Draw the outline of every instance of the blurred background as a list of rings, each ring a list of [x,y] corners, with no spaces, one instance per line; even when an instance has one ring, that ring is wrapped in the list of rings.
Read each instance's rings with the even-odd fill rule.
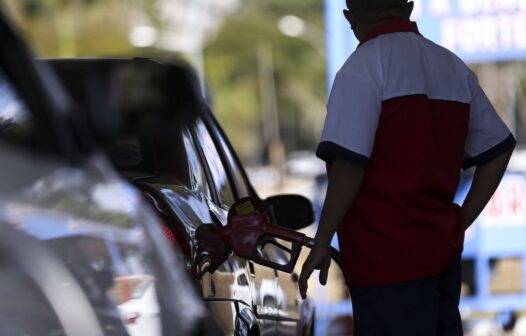
[[[323,125],[327,95],[336,72],[358,43],[341,14],[345,0],[188,0],[3,0],[3,4],[39,57],[140,56],[184,60],[192,64],[201,78],[203,91],[248,171],[254,185],[262,197],[282,192],[299,193],[311,198],[319,212],[326,182],[324,165],[313,156]],[[526,248],[526,155],[521,151],[526,139],[526,0],[416,0],[413,20],[417,21],[423,35],[457,53],[469,64],[498,112],[515,134],[519,145],[503,183],[478,222],[466,235],[462,310],[467,332],[471,335],[526,335]],[[323,287],[311,283],[311,293],[317,300],[317,330],[319,335],[344,333],[351,309],[339,271],[333,270],[329,286]],[[456,201],[461,202],[470,183],[470,172],[465,172]],[[307,231],[312,235],[315,231],[315,225]]]

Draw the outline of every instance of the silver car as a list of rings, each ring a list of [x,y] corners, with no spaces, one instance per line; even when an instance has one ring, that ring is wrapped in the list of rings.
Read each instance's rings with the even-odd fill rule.
[[[121,179],[98,149],[104,139],[117,130],[112,121],[82,113],[72,113],[72,105],[43,61],[36,65],[26,47],[4,17],[0,15],[0,289],[0,335],[193,335],[214,333],[214,326],[207,317],[206,308],[186,276],[184,266],[177,260],[161,231],[158,218],[134,187]]]

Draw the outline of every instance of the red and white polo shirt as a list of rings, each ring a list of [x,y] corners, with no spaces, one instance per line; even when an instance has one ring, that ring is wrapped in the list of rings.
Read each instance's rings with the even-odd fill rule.
[[[352,287],[366,287],[438,275],[459,258],[462,250],[464,232],[459,217],[459,207],[453,201],[459,182],[461,169],[486,163],[515,146],[515,139],[499,117],[479,85],[475,74],[455,55],[420,35],[416,23],[397,19],[387,23],[371,32],[338,72],[329,98],[327,115],[323,133],[317,152],[318,157],[329,163],[336,157],[343,158],[366,168],[363,185],[338,231],[347,284]]]

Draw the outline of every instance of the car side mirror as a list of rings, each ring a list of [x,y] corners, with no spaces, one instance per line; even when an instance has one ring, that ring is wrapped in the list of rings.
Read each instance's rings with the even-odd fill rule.
[[[276,196],[270,197],[264,201],[268,208],[271,217],[274,223],[280,226],[295,230],[302,229],[310,225],[314,222],[314,213],[311,201],[300,195],[280,195]]]

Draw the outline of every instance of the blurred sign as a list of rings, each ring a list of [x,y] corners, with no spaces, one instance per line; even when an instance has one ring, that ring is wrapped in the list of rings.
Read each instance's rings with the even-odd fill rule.
[[[521,311],[526,308],[526,275],[524,266],[526,262],[526,191],[526,173],[506,173],[497,190],[480,216],[466,233],[463,254],[465,271],[462,278],[466,285],[471,286],[471,295],[463,297],[461,303],[461,309],[492,312],[503,311]],[[455,201],[461,205],[471,185],[471,177],[463,176]]]
[[[418,23],[421,33],[427,38],[447,48],[455,53],[468,63],[493,62],[520,59],[526,59],[526,0],[414,0],[415,8],[412,19]],[[356,47],[358,43],[343,16],[342,11],[345,7],[345,1],[325,0],[326,13],[329,83],[332,83],[335,74],[345,60]]]
[[[503,179],[499,187],[484,210],[479,219],[483,227],[526,227],[526,180],[524,176],[520,175],[507,174]]]
[[[470,230],[466,231],[465,242],[464,255],[476,255],[481,253],[487,255],[491,255],[503,253],[509,253],[519,255],[526,253],[526,175],[522,174],[506,173],[501,182],[497,190],[484,210]],[[455,200],[456,203],[462,204],[466,196],[471,185],[471,178],[463,178],[458,190]]]
[[[418,22],[422,34],[437,43],[449,49],[461,57],[465,62],[488,62],[518,59],[526,59],[526,1],[520,0],[416,0],[414,14],[412,19]]]

